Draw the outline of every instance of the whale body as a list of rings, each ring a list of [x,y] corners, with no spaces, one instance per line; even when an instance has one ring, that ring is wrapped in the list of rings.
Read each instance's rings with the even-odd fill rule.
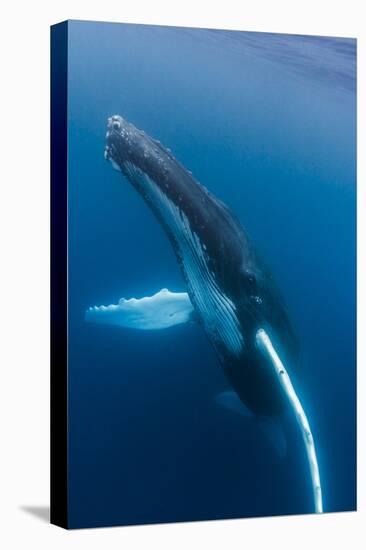
[[[224,392],[216,398],[217,403],[244,416],[254,417],[282,456],[286,450],[285,441],[273,418],[289,406],[301,432],[308,461],[315,511],[320,514],[323,510],[322,492],[315,445],[309,422],[291,380],[292,373],[287,369],[287,365],[296,366],[296,340],[284,303],[269,271],[260,259],[243,228],[229,209],[194,178],[174,157],[169,150],[117,114],[108,119],[107,140],[104,157],[128,179],[150,207],[168,235],[186,283],[189,299],[194,309],[195,319],[202,325],[218,356],[227,378],[234,391]]]
[[[271,367],[266,368],[266,359],[256,346],[256,333],[261,328],[267,332],[284,358],[291,357],[291,365],[295,365],[296,341],[284,303],[269,271],[260,259],[243,227],[229,209],[203,186],[174,157],[170,151],[120,116],[116,115],[109,119],[106,139],[105,158],[130,181],[151,209],[166,232],[171,243],[182,272],[197,318],[215,349],[228,380],[243,403],[254,413],[262,415],[271,415],[281,412],[286,404],[278,379]]]

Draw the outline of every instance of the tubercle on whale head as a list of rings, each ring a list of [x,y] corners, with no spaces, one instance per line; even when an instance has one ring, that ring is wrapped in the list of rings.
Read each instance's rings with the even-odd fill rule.
[[[162,151],[164,151],[166,157],[171,156],[170,151],[166,149],[156,140],[152,138],[143,131],[119,115],[114,115],[109,117],[107,122],[106,143],[104,154],[104,158],[111,162],[112,166],[116,169],[123,172],[124,165],[128,162],[145,171],[147,166],[155,164],[155,168],[161,171],[164,170],[164,162],[162,156]]]
[[[109,161],[116,170],[121,170],[124,161],[128,156],[132,149],[133,144],[136,131],[134,127],[119,115],[114,115],[108,118],[106,138],[106,144],[104,154],[104,158]]]

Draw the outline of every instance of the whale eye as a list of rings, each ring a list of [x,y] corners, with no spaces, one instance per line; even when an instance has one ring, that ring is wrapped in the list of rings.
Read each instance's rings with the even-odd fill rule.
[[[244,273],[245,277],[246,284],[252,287],[253,286],[256,284],[256,277],[253,271],[246,269]]]

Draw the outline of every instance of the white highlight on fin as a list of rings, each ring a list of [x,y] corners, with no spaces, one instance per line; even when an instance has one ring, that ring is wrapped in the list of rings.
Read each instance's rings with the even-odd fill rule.
[[[143,330],[152,330],[163,329],[190,321],[193,311],[193,307],[187,293],[174,293],[164,288],[152,296],[139,299],[134,298],[128,299],[122,298],[117,305],[101,306],[90,307],[86,312],[85,317],[85,321],[103,324],[110,324],[125,327]]]
[[[311,431],[310,426],[305,413],[287,372],[282,362],[274,348],[270,339],[266,332],[262,328],[256,332],[256,342],[261,352],[270,358],[280,383],[287,397],[294,412],[303,437],[309,464],[314,498],[315,512],[319,514],[323,512],[321,483],[314,441]]]

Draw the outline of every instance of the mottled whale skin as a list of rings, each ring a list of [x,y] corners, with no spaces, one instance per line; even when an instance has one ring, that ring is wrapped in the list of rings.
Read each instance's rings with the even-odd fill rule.
[[[196,315],[206,332],[216,351],[228,380],[244,404],[256,415],[271,415],[279,413],[285,408],[286,401],[272,366],[268,364],[256,345],[256,332],[262,328],[267,332],[282,357],[292,365],[296,364],[296,341],[284,303],[269,271],[259,258],[244,229],[229,209],[194,178],[190,172],[161,144],[118,115],[109,118],[106,139],[105,158],[130,181],[152,210],[168,235],[187,285],[189,297],[195,309]]]

